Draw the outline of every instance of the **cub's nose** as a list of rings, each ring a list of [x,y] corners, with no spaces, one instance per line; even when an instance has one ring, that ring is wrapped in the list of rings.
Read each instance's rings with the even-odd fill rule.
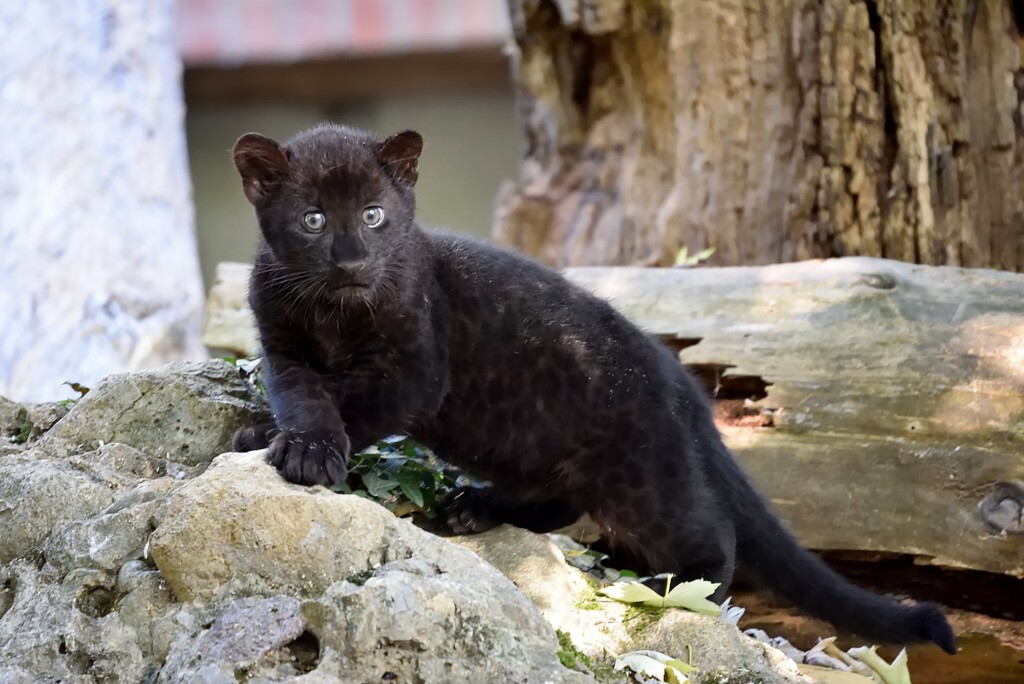
[[[356,236],[344,234],[335,236],[331,243],[330,254],[331,259],[336,268],[343,271],[357,271],[364,267],[368,256],[368,251],[363,240]]]
[[[334,265],[337,270],[347,272],[354,272],[362,270],[366,264],[366,260],[365,256],[360,258],[335,258]]]

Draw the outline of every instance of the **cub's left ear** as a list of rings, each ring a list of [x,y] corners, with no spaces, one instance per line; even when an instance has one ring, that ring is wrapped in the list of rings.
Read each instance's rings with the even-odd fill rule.
[[[422,151],[423,143],[422,137],[416,131],[406,130],[393,135],[378,145],[377,152],[377,158],[383,169],[395,178],[410,186],[414,186],[418,176],[418,159]]]

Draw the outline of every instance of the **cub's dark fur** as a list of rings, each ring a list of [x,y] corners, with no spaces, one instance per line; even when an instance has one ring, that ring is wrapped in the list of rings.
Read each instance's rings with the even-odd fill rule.
[[[722,597],[739,561],[771,588],[804,610],[871,639],[898,643],[932,641],[953,654],[955,637],[939,609],[929,604],[902,605],[853,586],[793,540],[744,476],[720,438],[703,392],[671,352],[654,342],[606,303],[524,256],[460,237],[423,230],[414,220],[419,135],[408,130],[381,142],[359,130],[325,125],[303,133],[282,145],[255,133],[241,137],[233,150],[245,194],[255,207],[264,240],[252,274],[250,298],[265,356],[268,390],[277,425],[245,429],[236,436],[236,449],[269,446],[269,459],[290,482],[329,485],[345,478],[347,456],[394,432],[410,434],[465,471],[494,485],[486,490],[461,490],[449,501],[449,522],[457,532],[478,531],[504,521],[539,530],[561,527],[587,511],[602,527],[610,544],[635,559],[638,569],[722,582]]]

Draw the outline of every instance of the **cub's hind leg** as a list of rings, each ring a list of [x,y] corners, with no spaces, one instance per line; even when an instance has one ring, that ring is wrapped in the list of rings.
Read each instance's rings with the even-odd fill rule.
[[[520,499],[514,496],[500,493],[494,486],[481,487],[462,487],[454,489],[443,501],[441,507],[449,527],[457,534],[465,534],[483,532],[504,523],[541,533],[548,532],[570,525],[582,515],[582,510],[574,506],[566,500],[557,498],[538,500],[527,498]]]
[[[673,582],[703,579],[720,584],[711,599],[720,602],[726,595],[734,573],[736,541],[734,526],[703,484],[702,474],[698,472],[684,473],[683,460],[671,463],[663,450],[636,462],[631,467],[642,469],[643,487],[619,492],[602,490],[600,499],[588,511],[603,529],[604,536],[618,562],[634,564],[629,568],[644,576],[671,572],[675,577]]]

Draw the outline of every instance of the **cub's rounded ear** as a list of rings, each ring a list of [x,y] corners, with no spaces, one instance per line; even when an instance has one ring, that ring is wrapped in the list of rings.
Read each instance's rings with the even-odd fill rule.
[[[398,180],[410,186],[414,186],[418,176],[418,159],[423,149],[423,139],[417,132],[410,130],[405,130],[391,136],[379,144],[377,150],[377,159],[384,170]]]
[[[272,185],[288,174],[290,165],[286,153],[276,141],[257,133],[247,133],[239,138],[234,145],[232,154],[234,163],[242,179],[244,195],[253,204],[266,195]]]

